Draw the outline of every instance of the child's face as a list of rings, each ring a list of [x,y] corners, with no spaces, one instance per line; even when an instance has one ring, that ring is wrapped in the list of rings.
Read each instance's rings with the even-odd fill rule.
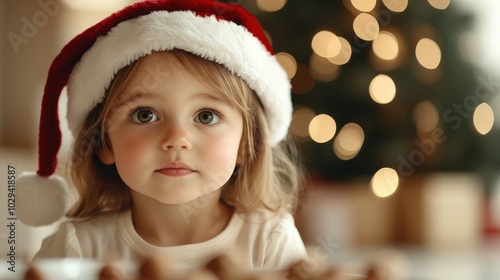
[[[178,204],[187,202],[220,189],[229,179],[237,163],[239,144],[242,136],[243,122],[241,112],[223,100],[220,95],[181,68],[167,61],[156,53],[145,58],[138,70],[120,95],[118,104],[108,120],[107,131],[112,151],[107,155],[100,154],[101,160],[107,164],[115,163],[119,174],[124,182],[139,195],[143,195],[167,204]]]

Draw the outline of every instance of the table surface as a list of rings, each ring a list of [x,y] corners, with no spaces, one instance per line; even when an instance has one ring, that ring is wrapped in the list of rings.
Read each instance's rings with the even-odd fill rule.
[[[474,248],[447,249],[406,247],[351,248],[343,248],[340,245],[336,252],[330,254],[332,263],[339,263],[348,265],[354,271],[362,271],[367,265],[376,261],[385,261],[391,264],[397,269],[397,273],[406,280],[500,280],[500,236],[486,240],[481,244]]]

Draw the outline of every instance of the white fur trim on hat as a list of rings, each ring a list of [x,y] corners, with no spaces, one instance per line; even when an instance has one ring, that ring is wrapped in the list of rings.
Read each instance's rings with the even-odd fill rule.
[[[99,103],[103,101],[105,91],[118,71],[132,62],[154,51],[180,49],[221,64],[240,77],[256,92],[264,107],[271,133],[269,141],[273,146],[285,138],[291,121],[292,107],[290,92],[290,83],[286,73],[272,54],[267,51],[263,44],[244,27],[232,22],[218,19],[214,16],[199,16],[190,11],[179,11],[173,12],[157,11],[143,16],[119,23],[107,35],[98,38],[94,44],[82,57],[80,61],[74,68],[68,82],[68,122],[70,130],[76,135],[81,127],[87,114]]]
[[[66,182],[61,177],[54,175],[47,177],[38,176],[35,172],[25,172],[17,179],[16,190],[16,197],[18,201],[23,202],[16,205],[16,215],[21,221],[27,225],[34,226],[41,226],[48,225],[62,218],[67,210],[68,198],[68,188]]]

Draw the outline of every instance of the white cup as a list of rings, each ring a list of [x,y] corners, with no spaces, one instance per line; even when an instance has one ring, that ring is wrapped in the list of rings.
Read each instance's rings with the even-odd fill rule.
[[[8,263],[8,261],[4,259],[0,259],[0,280],[23,280],[26,270],[26,266],[24,263],[17,261],[16,262],[15,266],[12,265]]]
[[[44,279],[73,280],[94,280],[98,279],[101,270],[103,266],[102,263],[95,260],[85,259],[44,259],[33,262],[32,266],[36,268],[40,272]]]

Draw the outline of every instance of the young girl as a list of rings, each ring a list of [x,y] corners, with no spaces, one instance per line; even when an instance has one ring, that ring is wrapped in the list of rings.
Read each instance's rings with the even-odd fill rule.
[[[70,219],[62,224],[56,233],[46,239],[35,258],[91,258],[103,261],[118,257],[135,262],[162,255],[173,261],[179,268],[188,269],[200,267],[216,256],[230,251],[241,254],[240,261],[248,268],[283,268],[306,257],[305,249],[291,214],[295,210],[299,183],[299,171],[295,162],[294,150],[286,138],[292,111],[289,80],[273,55],[273,51],[256,19],[239,6],[207,0],[152,0],[137,3],[124,9],[85,31],[70,42],[55,59],[50,69],[43,100],[39,140],[39,169],[36,174],[25,174],[18,182],[18,218],[30,225],[49,224],[59,219],[67,208],[64,201],[67,195],[63,182],[54,174],[60,141],[57,113],[57,104],[61,90],[68,84],[68,122],[75,139],[70,162],[71,177],[78,194],[78,201],[66,214]]]

